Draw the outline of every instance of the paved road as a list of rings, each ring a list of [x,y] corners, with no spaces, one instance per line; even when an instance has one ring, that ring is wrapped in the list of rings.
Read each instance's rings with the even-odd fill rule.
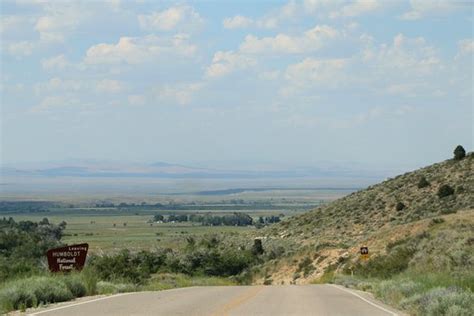
[[[305,286],[228,286],[196,287],[154,292],[142,292],[122,294],[53,306],[41,310],[37,310],[29,315],[40,315],[44,316],[63,315],[71,316],[84,315],[90,316],[95,315],[113,316],[130,315],[209,315],[213,316],[222,315],[272,315],[362,315],[366,316],[379,315],[397,315],[397,312],[361,293],[348,290],[342,287],[331,285],[309,285]]]

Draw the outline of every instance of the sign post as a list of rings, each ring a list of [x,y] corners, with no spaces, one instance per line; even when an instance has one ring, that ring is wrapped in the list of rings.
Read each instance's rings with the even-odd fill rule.
[[[366,260],[369,258],[369,251],[368,247],[361,247],[360,249],[360,253],[361,259]]]
[[[81,270],[84,266],[87,254],[88,248],[88,244],[84,243],[57,248],[51,249],[47,251],[48,264],[50,272],[69,272],[73,270]]]

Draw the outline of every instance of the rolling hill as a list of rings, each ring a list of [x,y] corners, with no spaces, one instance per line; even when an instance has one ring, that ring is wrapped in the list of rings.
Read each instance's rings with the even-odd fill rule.
[[[473,270],[474,266],[474,154],[470,153],[462,160],[449,160],[398,176],[349,195],[330,204],[258,231],[259,237],[263,239],[268,259],[265,263],[256,269],[256,283],[286,284],[291,283],[302,284],[325,280],[329,274],[350,273],[385,278],[407,270],[442,271],[448,274]],[[369,247],[370,260],[360,260],[359,249],[363,246]],[[379,271],[374,267],[379,264]]]

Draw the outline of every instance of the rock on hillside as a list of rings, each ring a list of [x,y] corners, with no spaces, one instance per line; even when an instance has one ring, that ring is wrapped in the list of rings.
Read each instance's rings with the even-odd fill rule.
[[[433,218],[450,217],[446,215],[462,211],[464,222],[472,224],[474,220],[474,153],[459,161],[449,160],[401,175],[347,196],[332,203],[265,229],[261,235],[265,236],[264,246],[266,247],[269,261],[264,264],[262,278],[257,282],[271,279],[273,283],[306,283],[321,276],[327,267],[336,268],[349,260],[357,260],[359,247],[366,245],[371,253],[375,255],[385,252],[387,244],[421,233],[427,230]],[[440,196],[439,189],[446,184],[454,190],[447,190],[446,196]]]

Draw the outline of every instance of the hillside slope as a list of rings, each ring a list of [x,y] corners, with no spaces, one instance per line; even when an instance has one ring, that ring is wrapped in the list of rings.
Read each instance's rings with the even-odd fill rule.
[[[434,267],[441,265],[447,269],[456,270],[456,260],[463,260],[461,269],[473,267],[474,207],[474,157],[472,153],[460,161],[449,160],[401,175],[347,196],[327,205],[267,228],[258,233],[263,237],[268,259],[256,272],[256,283],[271,282],[275,284],[306,283],[317,281],[325,272],[335,270],[339,271],[353,269],[359,264],[359,250],[361,246],[368,246],[371,259],[384,256],[396,245],[409,241],[410,249],[406,264],[412,267],[429,263]],[[453,194],[441,198],[437,193],[442,185],[448,185],[454,189]],[[420,184],[422,178],[426,179],[428,183]]]

